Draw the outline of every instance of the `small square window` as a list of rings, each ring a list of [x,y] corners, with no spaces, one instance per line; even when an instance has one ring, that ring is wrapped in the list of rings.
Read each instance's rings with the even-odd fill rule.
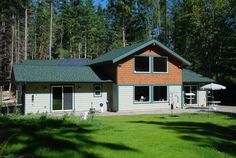
[[[136,57],[135,58],[135,72],[150,72],[149,61],[149,57],[145,56],[147,57],[142,56],[138,56]]]
[[[153,72],[167,72],[167,58],[165,57],[154,57],[153,60]]]
[[[101,91],[102,87],[101,85],[94,85],[94,96],[97,97],[101,97],[102,95],[102,89]]]
[[[135,95],[134,96],[135,98],[135,102],[148,102],[150,101],[149,94],[149,86],[136,86],[134,89],[135,93],[134,91]]]

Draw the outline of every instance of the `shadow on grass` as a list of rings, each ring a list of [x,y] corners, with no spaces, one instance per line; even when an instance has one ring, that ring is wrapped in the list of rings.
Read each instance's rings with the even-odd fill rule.
[[[86,123],[81,124],[73,123],[62,118],[58,119],[46,117],[34,118],[23,118],[23,117],[15,119],[10,117],[0,117],[0,142],[5,142],[8,141],[8,145],[10,151],[6,151],[2,154],[13,154],[17,157],[48,157],[46,153],[39,153],[46,150],[50,152],[50,154],[61,156],[66,153],[72,153],[72,155],[79,155],[75,157],[90,158],[99,158],[99,155],[90,150],[95,147],[100,147],[111,150],[119,150],[132,151],[136,152],[136,150],[130,147],[120,144],[100,142],[95,141],[90,137],[88,135],[97,131],[92,124]],[[0,144],[0,158],[1,156],[1,143]],[[18,145],[19,143],[21,147],[13,147]],[[12,135],[13,137],[9,139]]]
[[[216,111],[218,112],[213,112],[215,113],[222,114],[228,116],[227,120],[228,119],[231,120],[236,119],[236,113],[228,112],[224,112]]]
[[[199,146],[204,147],[208,147],[212,148],[212,147],[221,152],[223,152],[231,155],[236,156],[236,126],[230,126],[226,127],[218,125],[211,123],[193,122],[189,121],[182,121],[177,120],[173,121],[166,121],[162,122],[154,121],[131,121],[131,123],[147,124],[160,126],[162,128],[175,131],[179,133],[179,137],[184,140],[191,141],[198,144]]]

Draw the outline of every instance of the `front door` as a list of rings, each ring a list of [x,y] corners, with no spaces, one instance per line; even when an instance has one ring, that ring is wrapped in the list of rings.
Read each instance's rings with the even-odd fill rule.
[[[73,86],[53,86],[52,89],[52,111],[61,111],[64,110],[62,111],[70,110],[70,112],[73,108]]]

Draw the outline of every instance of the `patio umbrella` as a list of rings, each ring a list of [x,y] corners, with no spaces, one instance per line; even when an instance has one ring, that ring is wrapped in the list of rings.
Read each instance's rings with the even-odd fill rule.
[[[222,85],[213,83],[212,83],[205,85],[200,88],[200,89],[207,90],[222,90],[226,89],[226,87]]]
[[[211,90],[212,92],[212,100],[214,104],[214,98],[213,91],[216,90],[222,90],[226,89],[226,87],[222,85],[213,83],[212,83],[205,85],[200,88],[200,89],[205,90]],[[208,112],[209,110],[209,105],[208,107]]]

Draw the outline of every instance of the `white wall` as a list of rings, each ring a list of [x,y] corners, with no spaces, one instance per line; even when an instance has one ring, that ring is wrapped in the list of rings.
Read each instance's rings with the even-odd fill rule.
[[[134,103],[134,86],[118,86],[114,84],[102,84],[102,97],[95,97],[93,92],[93,88],[94,84],[92,83],[78,83],[74,85],[74,111],[88,111],[91,106],[92,105],[96,110],[100,110],[100,103],[104,103],[104,111],[107,111],[107,107],[106,102],[108,101],[109,106],[111,106],[113,111],[141,111],[156,110],[164,108],[166,109],[170,108],[169,102],[172,102],[172,97],[173,95],[173,100],[175,107],[181,107],[181,86],[168,86],[168,102],[138,103]],[[25,113],[34,113],[51,112],[50,107],[51,109],[51,92],[50,94],[51,84],[26,84],[25,105],[26,103],[25,109]],[[34,100],[32,103],[32,95],[34,95]]]
[[[174,105],[174,108],[181,108],[181,102],[182,98],[181,93],[181,85],[171,85],[173,86],[169,86],[169,93],[170,99],[170,103]]]
[[[111,97],[112,95],[112,84],[101,84],[102,86],[102,96],[100,97],[95,97],[93,92],[93,88],[94,84],[92,83],[77,83],[79,84],[74,84],[74,111],[88,111],[92,103],[92,106],[97,109],[95,110],[100,110],[100,103],[104,103],[104,111],[107,111],[107,100],[109,105],[109,106],[113,106],[113,102]],[[51,112],[51,91],[50,93],[51,85],[49,84],[28,84],[26,85],[25,104],[25,113],[36,113]],[[34,100],[32,103],[32,94],[34,96]]]
[[[118,93],[119,91],[118,99],[119,107],[119,111],[143,111],[158,110],[163,108],[167,109],[170,108],[169,102],[171,92],[175,96],[179,95],[179,98],[177,106],[180,107],[181,107],[181,85],[178,86],[168,86],[169,91],[168,96],[169,94],[168,101],[166,102],[160,102],[142,103],[134,103],[134,86],[118,86]],[[177,100],[174,101],[177,102]]]
[[[207,94],[205,90],[199,90],[198,93],[198,105],[200,106],[204,106],[205,107],[207,103]]]
[[[25,113],[35,113],[50,112],[50,85],[48,84],[28,84],[26,85],[25,102]],[[34,101],[32,101],[32,96],[34,97]]]
[[[107,107],[106,102],[109,101],[108,104],[112,104],[111,97],[112,85],[110,84],[101,84],[102,86],[102,96],[100,97],[95,97],[93,92],[93,88],[94,84],[92,83],[77,83],[79,84],[75,84],[75,111],[88,111],[91,107],[91,106],[95,108],[96,110],[100,110],[100,103],[103,103],[104,107],[104,111],[107,111]]]

